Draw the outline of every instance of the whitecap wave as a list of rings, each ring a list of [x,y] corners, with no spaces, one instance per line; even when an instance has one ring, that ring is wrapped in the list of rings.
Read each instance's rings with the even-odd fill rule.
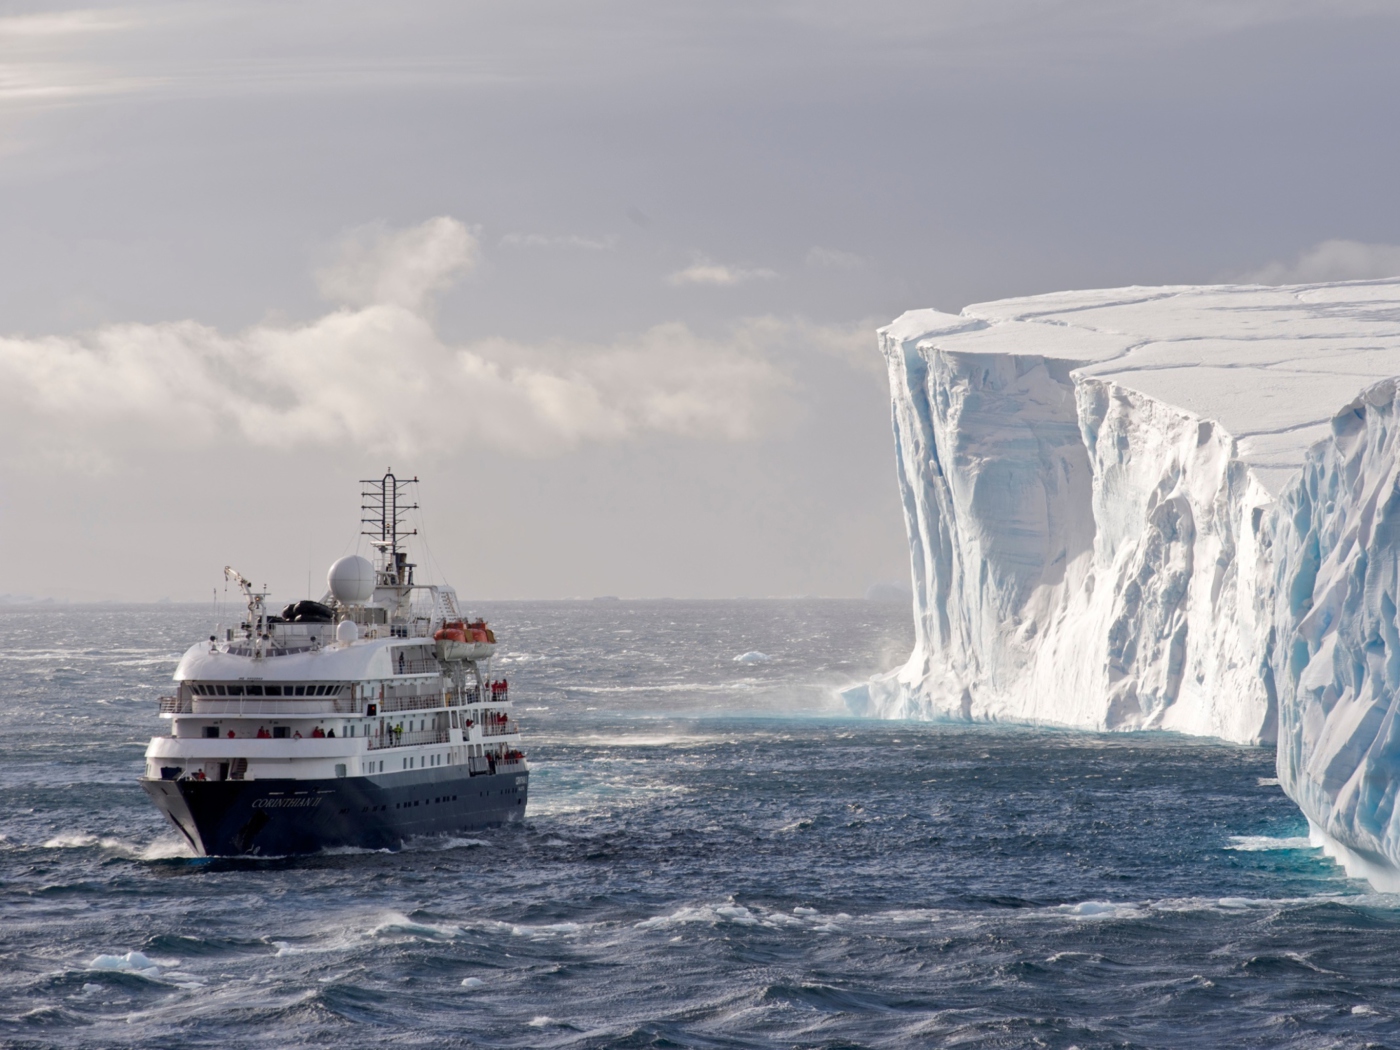
[[[514,925],[510,927],[512,936],[529,938],[535,940],[544,940],[553,938],[560,935],[570,935],[579,933],[585,930],[586,926],[572,922],[565,922],[535,926],[527,925]]]
[[[1305,836],[1283,837],[1259,836],[1232,836],[1224,849],[1246,852],[1301,850],[1312,850],[1321,848]]]
[[[1125,902],[1095,901],[1086,901],[1081,903],[1059,905],[1049,910],[1054,914],[1069,917],[1079,920],[1104,920],[1137,919],[1147,916],[1147,910],[1140,904]]]
[[[150,861],[193,857],[194,853],[186,842],[173,835],[162,836],[143,846],[120,838],[80,832],[70,832],[53,836],[41,844],[44,849],[77,849],[96,848],[108,851],[133,860]]]

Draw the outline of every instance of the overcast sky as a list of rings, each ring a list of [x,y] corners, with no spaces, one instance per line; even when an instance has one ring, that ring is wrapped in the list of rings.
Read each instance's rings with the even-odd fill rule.
[[[1329,0],[1041,0],[893,3],[472,2],[363,4],[0,5],[0,594],[86,599],[207,598],[228,562],[289,599],[322,589],[326,565],[357,546],[358,479],[393,469],[420,476],[428,573],[475,597],[852,595],[908,575],[883,376],[872,331],[901,312],[1073,287],[1382,276],[1400,271],[1399,4]]]

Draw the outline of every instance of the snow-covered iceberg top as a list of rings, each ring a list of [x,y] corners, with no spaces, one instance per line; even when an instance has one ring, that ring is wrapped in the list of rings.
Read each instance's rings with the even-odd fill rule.
[[[1396,610],[1400,591],[1400,414],[1393,377],[1400,376],[1400,284],[1399,280],[1277,288],[1251,286],[1136,288],[1054,294],[975,305],[956,316],[929,310],[909,312],[879,333],[892,384],[898,472],[911,544],[917,646],[905,667],[846,694],[854,709],[881,716],[1019,721],[1105,729],[1168,729],[1238,741],[1279,742],[1280,781],[1318,829],[1367,863],[1400,866],[1400,730],[1391,707],[1400,679]]]

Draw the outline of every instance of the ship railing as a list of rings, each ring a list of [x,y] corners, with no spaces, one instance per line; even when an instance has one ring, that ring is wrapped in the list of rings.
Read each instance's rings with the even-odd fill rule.
[[[467,763],[469,774],[476,775],[494,773],[510,773],[523,771],[525,767],[525,762],[523,757],[511,759],[496,758],[493,763],[490,758],[483,756],[473,756],[468,758]]]
[[[375,750],[396,747],[443,743],[449,742],[450,734],[448,728],[397,733],[386,732],[368,737],[368,750]]]
[[[430,620],[417,617],[409,621],[403,622],[369,624],[361,623],[359,637],[363,639],[408,638],[417,638],[430,639],[433,632],[433,626]]]
[[[407,696],[385,697],[382,701],[378,701],[380,713],[420,710],[445,707],[446,701],[442,694],[421,694]]]
[[[482,735],[488,737],[519,733],[518,723],[512,720],[507,720],[502,722],[486,722],[482,724]]]
[[[263,657],[277,657],[310,652],[319,648],[319,644],[313,644],[308,641],[306,645],[288,646],[281,646],[266,644],[260,650]],[[250,642],[235,642],[228,645],[224,651],[231,655],[249,657],[254,656],[257,651]]]
[[[186,696],[163,696],[159,698],[160,714],[177,714],[192,713],[191,698]]]
[[[397,675],[408,675],[434,673],[439,673],[441,669],[438,663],[434,657],[422,658],[410,658],[406,657],[401,661],[395,661],[394,668]]]
[[[294,716],[332,713],[347,714],[359,713],[362,708],[362,702],[348,695],[307,699],[231,698],[194,698],[192,713],[228,716]],[[189,713],[191,708],[187,705],[180,713]]]

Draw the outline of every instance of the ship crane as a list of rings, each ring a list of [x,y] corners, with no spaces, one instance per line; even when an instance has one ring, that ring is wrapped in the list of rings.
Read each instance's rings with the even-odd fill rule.
[[[269,592],[265,590],[261,592],[255,591],[252,582],[231,566],[225,565],[224,574],[226,578],[234,581],[243,591],[247,602],[248,612],[247,630],[253,642],[253,655],[255,659],[262,659],[262,644],[266,628],[263,604]]]

